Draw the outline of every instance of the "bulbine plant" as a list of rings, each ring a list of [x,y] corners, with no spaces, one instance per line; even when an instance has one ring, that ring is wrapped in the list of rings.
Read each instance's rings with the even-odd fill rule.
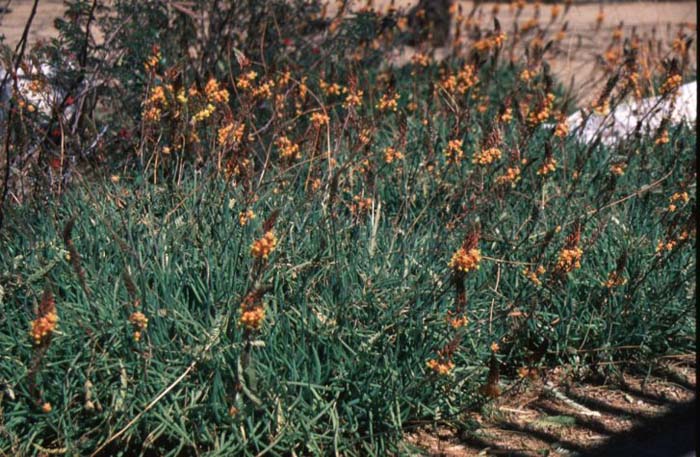
[[[13,84],[7,107],[13,115],[0,121],[5,143],[4,222],[0,231],[0,382],[5,390],[0,399],[0,451],[15,455],[38,453],[109,455],[121,452],[171,455],[294,454],[382,455],[402,452],[402,433],[424,424],[466,426],[463,413],[501,395],[510,386],[531,381],[562,365],[581,375],[593,367],[610,373],[652,363],[660,355],[692,351],[695,345],[696,127],[673,123],[669,115],[647,132],[640,123],[632,134],[611,146],[597,130],[589,143],[577,135],[629,100],[658,95],[657,103],[674,102],[682,83],[695,77],[690,30],[683,25],[659,46],[619,27],[606,29],[604,14],[595,25],[611,37],[600,66],[606,82],[582,110],[579,126],[568,124],[574,101],[552,74],[549,63],[567,48],[567,5],[552,5],[550,13],[527,17],[524,2],[513,3],[514,25],[492,20],[498,11],[471,14],[453,6],[455,25],[447,58],[439,59],[403,11],[339,5],[337,12],[313,2],[249,2],[244,4],[199,0],[190,3],[68,1],[68,16],[58,21],[60,38],[7,61],[8,69],[47,59],[60,72],[32,82],[36,93],[43,83],[61,88],[66,97],[44,113]],[[383,64],[386,54],[412,41],[416,52],[404,67]]]

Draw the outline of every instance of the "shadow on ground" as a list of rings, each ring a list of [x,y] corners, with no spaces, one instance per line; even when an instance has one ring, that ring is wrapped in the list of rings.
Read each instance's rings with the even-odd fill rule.
[[[697,398],[692,401],[672,407],[670,412],[660,417],[646,420],[640,425],[627,432],[611,437],[604,445],[593,448],[584,453],[579,454],[580,457],[621,457],[625,456],[648,457],[688,457],[696,455],[697,445]]]

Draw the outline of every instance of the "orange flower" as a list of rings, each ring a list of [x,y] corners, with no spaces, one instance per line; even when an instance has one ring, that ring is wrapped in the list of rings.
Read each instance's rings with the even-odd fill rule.
[[[605,282],[601,283],[606,287],[610,289],[623,285],[628,281],[620,274],[616,271],[612,271],[608,276],[608,278]]]
[[[219,128],[217,135],[217,139],[219,144],[223,146],[241,142],[245,131],[245,124],[232,122]]]
[[[544,176],[556,170],[556,167],[557,161],[551,157],[547,157],[549,158],[546,158],[545,163],[538,169],[536,173],[540,175]]]
[[[565,119],[560,119],[558,123],[556,125],[554,133],[554,136],[559,138],[563,138],[567,136],[569,132],[569,127]]]
[[[428,55],[420,52],[416,52],[411,59],[412,63],[417,66],[426,67],[430,65],[431,59]]]
[[[257,87],[253,88],[252,93],[251,91],[253,97],[266,99],[272,97],[272,90],[275,86],[274,80],[270,80],[261,84]]]
[[[240,76],[236,83],[236,87],[240,89],[245,90],[252,88],[252,83],[257,77],[257,73],[252,70]]]
[[[57,326],[58,318],[53,295],[46,290],[43,295],[41,304],[39,308],[38,317],[30,322],[30,335],[34,341],[35,344],[39,345],[54,332]]]
[[[454,363],[451,361],[439,361],[432,359],[426,362],[427,367],[432,370],[436,373],[442,376],[448,375],[454,367]]]
[[[610,172],[617,176],[621,176],[624,175],[625,171],[626,165],[623,161],[619,163],[614,163],[610,165]]]
[[[274,251],[277,246],[278,242],[277,238],[273,230],[270,230],[265,233],[261,239],[255,240],[251,246],[251,256],[258,258],[267,259],[272,251]]]
[[[284,159],[299,159],[301,156],[300,152],[300,148],[298,144],[294,143],[285,136],[282,136],[276,140],[275,144],[279,150],[280,157]]]
[[[319,112],[315,112],[311,114],[310,119],[311,123],[317,128],[319,128],[328,123],[330,119],[329,116],[323,113]]]
[[[344,108],[355,107],[359,107],[362,103],[363,91],[358,90],[348,93],[343,104]]]
[[[495,182],[500,185],[510,183],[513,187],[520,178],[520,174],[521,172],[519,167],[515,166],[516,167],[509,167],[504,174],[496,178]]]
[[[533,271],[526,267],[524,271],[523,270],[523,274],[532,282],[537,285],[541,285],[541,280],[538,278],[546,272],[546,270],[541,264]]]
[[[261,327],[265,317],[265,311],[264,306],[260,305],[254,307],[251,309],[241,309],[241,315],[239,319],[239,324],[250,330],[257,330]]]
[[[53,332],[56,328],[58,320],[58,316],[54,310],[36,319],[31,322],[31,328],[30,332],[36,344],[40,344],[42,340]]]
[[[660,87],[659,92],[663,95],[675,93],[681,85],[682,81],[682,76],[677,74],[668,77],[662,86]]]
[[[581,268],[581,258],[584,251],[579,247],[574,247],[570,248],[565,248],[560,252],[556,266],[557,270],[567,273],[571,272],[575,269]]]
[[[229,94],[228,90],[220,88],[219,84],[216,80],[212,78],[207,83],[204,90],[208,101],[218,103],[227,103],[229,100]]]
[[[390,110],[396,112],[398,107],[398,100],[401,98],[399,93],[392,95],[384,94],[378,102],[376,108],[381,112]]]
[[[501,122],[506,123],[510,122],[513,118],[512,112],[512,108],[509,107],[504,110],[503,114],[501,114],[499,118]]]
[[[373,199],[368,197],[367,198],[363,198],[358,195],[353,197],[354,203],[350,205],[350,211],[354,216],[358,216],[363,214],[367,212],[371,209],[373,203]]]
[[[548,119],[551,113],[555,99],[555,95],[549,92],[542,101],[538,110],[536,111],[531,111],[528,115],[528,123],[533,127],[538,125]]]
[[[460,316],[458,317],[448,317],[448,322],[450,326],[454,329],[458,329],[463,327],[467,325],[469,321],[467,317],[465,316]]]
[[[450,93],[456,93],[463,95],[472,87],[478,83],[478,78],[476,74],[476,68],[472,65],[466,64],[455,76],[454,74],[445,76],[440,83],[440,87],[444,90]]]
[[[239,214],[239,224],[242,226],[246,226],[250,220],[255,219],[256,215],[255,214],[252,210],[248,209],[248,210],[244,211]]]
[[[464,154],[462,147],[463,147],[463,140],[454,139],[449,141],[444,153],[447,159],[448,163],[459,163],[461,160]]]
[[[144,64],[145,70],[148,72],[154,71],[162,57],[159,46],[154,45],[152,49],[152,53],[149,57]]]
[[[139,341],[141,337],[143,331],[145,331],[148,325],[148,318],[141,312],[137,311],[132,313],[128,319],[130,323],[136,328],[133,335],[135,341]]]
[[[472,163],[480,165],[487,165],[492,163],[500,158],[502,154],[499,148],[492,147],[490,148],[484,149],[478,153],[475,153],[473,158]]]
[[[453,254],[453,255],[449,263],[449,267],[461,272],[466,272],[480,268],[478,267],[481,260],[481,255],[478,248],[472,248],[468,250],[462,247]]]
[[[319,86],[324,93],[329,96],[339,95],[347,92],[347,88],[342,86],[337,83],[326,83],[322,78],[319,82]]]
[[[689,201],[689,197],[687,192],[675,192],[669,199],[670,205],[669,203],[668,210],[669,212],[673,212],[677,210],[677,206],[674,202],[681,201],[684,203],[687,203]]]
[[[669,143],[670,139],[669,135],[667,130],[663,130],[658,136],[655,140],[655,145],[661,145]]]
[[[384,159],[385,163],[390,164],[395,160],[401,160],[405,159],[403,153],[391,147],[387,147],[384,151]]]

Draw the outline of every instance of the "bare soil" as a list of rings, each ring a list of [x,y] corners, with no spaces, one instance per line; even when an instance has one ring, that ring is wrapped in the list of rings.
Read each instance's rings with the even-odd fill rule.
[[[623,437],[630,435],[641,441],[638,430],[652,422],[662,424],[645,434],[652,440],[663,439],[663,422],[658,420],[696,399],[696,375],[695,354],[665,361],[648,376],[637,374],[624,374],[622,378],[605,382],[573,382],[562,369],[553,370],[542,378],[525,384],[516,383],[520,387],[504,391],[510,392],[495,400],[480,412],[467,413],[465,417],[478,425],[477,429],[460,431],[448,426],[418,430],[406,434],[405,442],[421,450],[410,454],[457,457],[468,456],[540,456],[603,455],[602,446],[611,441],[618,442]],[[680,430],[680,439],[692,442],[693,424],[687,424],[687,431]],[[642,451],[623,455],[665,455],[662,448],[662,454],[646,454]],[[647,450],[655,445],[646,443]],[[659,430],[659,436],[655,436],[654,430]]]

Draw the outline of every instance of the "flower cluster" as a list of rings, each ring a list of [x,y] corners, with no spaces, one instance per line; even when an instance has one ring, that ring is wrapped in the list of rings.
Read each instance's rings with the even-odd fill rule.
[[[265,310],[263,306],[258,306],[251,309],[241,309],[241,315],[239,319],[240,324],[246,328],[250,330],[257,330],[260,328],[265,317]]]
[[[155,44],[152,49],[152,53],[144,63],[144,67],[147,72],[153,72],[162,58],[162,53],[161,55],[160,48]]]
[[[508,123],[509,122],[513,119],[513,112],[511,107],[507,107],[500,116],[499,118],[500,122],[504,123]]]
[[[495,183],[499,185],[507,184],[511,184],[511,186],[514,186],[516,182],[520,180],[520,176],[521,170],[517,165],[513,167],[508,167],[503,175],[499,176],[495,179]]]
[[[464,315],[458,316],[453,316],[451,312],[448,312],[448,316],[447,320],[449,325],[454,329],[458,329],[463,327],[467,325],[469,321],[468,322],[468,318]]]
[[[536,269],[532,270],[526,267],[523,271],[523,275],[527,277],[531,282],[538,286],[542,284],[540,278],[546,271],[545,266],[539,265]]]
[[[412,56],[411,60],[413,64],[414,65],[423,67],[427,67],[431,64],[431,59],[429,55],[425,54],[426,53],[417,52]]]
[[[58,317],[54,306],[43,315],[38,317],[30,323],[30,334],[35,344],[39,345],[57,328]]]
[[[274,251],[277,246],[278,242],[277,238],[273,230],[268,230],[261,239],[255,240],[251,246],[251,255],[256,258],[267,259],[272,251]]]
[[[688,193],[684,191],[685,192],[677,192],[672,195],[669,199],[670,205],[669,203],[668,211],[670,212],[674,212],[677,208],[675,202],[682,201],[680,202],[686,203],[689,201],[689,197]]]
[[[319,86],[324,93],[328,96],[332,96],[344,94],[347,92],[347,88],[342,86],[337,83],[327,83],[322,78],[319,82]]]
[[[488,36],[474,42],[473,46],[477,51],[482,52],[497,48],[502,45],[506,38],[506,34],[502,32]]]
[[[240,143],[243,138],[245,130],[245,123],[239,123],[231,122],[219,128],[217,135],[217,139],[219,144],[223,146],[233,144]]]
[[[488,165],[501,158],[502,153],[500,149],[495,147],[482,149],[480,152],[475,153],[473,158],[472,163],[480,165]]]
[[[236,83],[236,87],[242,90],[248,90],[252,88],[252,83],[257,77],[257,72],[251,70],[244,74],[239,77]]]
[[[660,240],[657,244],[655,252],[660,255],[664,251],[671,251],[677,246],[679,242],[687,240],[692,234],[686,230],[683,230],[676,239],[670,238],[665,241]]]
[[[464,155],[463,148],[463,140],[459,139],[454,139],[449,141],[447,146],[444,151],[444,154],[447,159],[448,163],[459,163],[462,159]]]
[[[628,281],[617,271],[612,271],[608,276],[607,280],[601,284],[605,287],[610,289],[624,285]]]
[[[254,98],[265,99],[269,99],[272,95],[272,91],[275,86],[275,82],[273,80],[269,80],[265,82],[252,89],[251,93]]]
[[[190,121],[193,126],[200,122],[208,118],[215,112],[216,108],[213,104],[209,103],[203,108],[194,115]]]
[[[668,77],[662,85],[659,90],[660,94],[664,95],[671,94],[675,93],[682,84],[682,78],[680,74],[676,74]]]
[[[298,144],[292,142],[289,138],[285,136],[281,136],[276,140],[275,144],[279,151],[280,157],[284,159],[297,159],[301,158],[300,147]]]
[[[449,360],[445,360],[439,361],[435,359],[431,359],[426,362],[427,367],[434,372],[439,375],[444,376],[449,374],[453,370],[455,366],[453,362]]]
[[[554,136],[560,138],[564,138],[568,135],[569,131],[569,126],[564,118],[560,118],[558,122],[555,127],[554,134]]]
[[[247,294],[241,303],[240,310],[239,324],[249,331],[259,330],[263,323],[266,313],[265,308],[261,299],[263,294],[262,290],[256,290]]]
[[[404,158],[404,154],[400,151],[399,151],[392,147],[388,147],[384,149],[384,159],[385,163],[390,164],[394,161],[397,160],[403,160]]]
[[[343,104],[344,108],[348,109],[350,107],[358,107],[362,105],[363,90],[352,91],[352,92],[348,93]]]
[[[164,86],[156,86],[151,88],[150,95],[143,103],[144,108],[142,114],[145,120],[154,123],[160,121],[162,114],[162,110],[168,107],[168,103]]]
[[[615,162],[610,165],[610,169],[611,173],[617,176],[621,176],[625,174],[626,164],[623,162]]]
[[[664,129],[660,131],[660,132],[657,136],[654,141],[656,146],[657,145],[663,145],[669,143],[670,139],[668,131]]]
[[[528,82],[529,81],[534,77],[536,73],[532,70],[530,70],[526,68],[522,70],[519,76],[519,79],[524,82]]]
[[[557,262],[556,266],[557,270],[566,273],[570,272],[581,267],[581,261],[583,250],[579,247],[574,247],[570,248],[564,248],[560,253]]]
[[[400,94],[396,93],[392,95],[388,94],[383,94],[375,107],[381,112],[392,111],[396,112],[398,108],[398,101],[400,98]]]
[[[314,127],[319,128],[327,124],[329,124],[328,123],[330,119],[328,115],[321,112],[315,112],[310,115],[310,120]]]
[[[478,83],[478,79],[476,70],[474,66],[467,64],[455,75],[449,75],[441,80],[440,87],[449,93],[463,95],[472,87]]]
[[[368,197],[363,198],[358,195],[354,195],[353,198],[353,202],[350,206],[350,211],[354,216],[358,216],[367,213],[371,208],[373,203],[373,199]]]
[[[139,341],[142,335],[142,332],[146,330],[148,325],[148,319],[141,311],[136,311],[131,314],[128,319],[129,321],[135,328],[133,335],[134,341]]]
[[[538,110],[529,112],[528,117],[528,122],[532,127],[536,126],[540,124],[548,119],[552,111],[555,98],[554,94],[548,92],[542,101]]]
[[[206,96],[208,101],[214,103],[227,103],[229,100],[229,94],[228,89],[220,88],[219,82],[212,78],[207,83],[204,90]]]
[[[253,220],[256,216],[253,210],[249,209],[248,210],[240,212],[239,217],[239,223],[242,227],[247,225],[249,221]]]
[[[457,271],[466,272],[480,268],[478,267],[481,260],[481,254],[478,248],[467,249],[464,247],[460,247],[453,255],[449,263],[449,267]]]
[[[557,162],[554,158],[550,156],[545,158],[545,161],[541,167],[536,171],[537,175],[545,176],[550,173],[555,171]]]

